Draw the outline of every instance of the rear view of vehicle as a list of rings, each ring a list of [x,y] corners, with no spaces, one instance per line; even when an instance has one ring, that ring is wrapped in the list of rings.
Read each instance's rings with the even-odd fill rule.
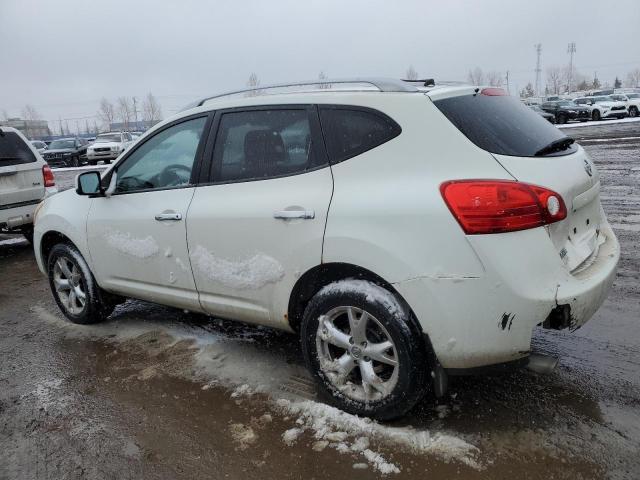
[[[602,303],[614,278],[619,255],[619,245],[601,207],[599,174],[583,149],[528,108],[499,89],[488,88],[483,90],[434,91],[429,94],[436,107],[460,133],[460,142],[470,142],[491,155],[507,176],[492,177],[473,171],[465,172],[462,160],[458,172],[442,182],[439,188],[443,199],[481,264],[480,272],[469,271],[453,281],[427,282],[442,308],[445,318],[433,343],[440,361],[449,368],[464,369],[517,360],[529,354],[532,327],[540,324],[553,329],[577,328],[589,320]],[[412,306],[426,316],[437,314],[420,296],[400,290]],[[478,153],[477,162],[484,156]]]
[[[0,232],[23,233],[30,241],[33,231],[33,214],[37,204],[44,198],[46,194],[55,191],[54,177],[48,165],[44,162],[35,149],[18,130],[7,127],[0,127]]]

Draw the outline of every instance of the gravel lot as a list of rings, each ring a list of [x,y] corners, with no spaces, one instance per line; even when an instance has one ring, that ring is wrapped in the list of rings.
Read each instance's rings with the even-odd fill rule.
[[[57,311],[46,280],[38,273],[29,244],[3,235],[0,239],[0,479],[209,478],[388,478],[510,478],[623,479],[640,478],[640,233],[640,123],[626,122],[572,128],[565,131],[583,144],[602,173],[603,205],[622,245],[622,257],[617,278],[606,303],[586,326],[574,333],[537,330],[533,343],[538,350],[562,357],[558,370],[545,377],[524,370],[495,377],[454,377],[449,397],[439,404],[428,398],[402,421],[381,425],[343,414],[320,403],[305,371],[295,337],[283,333],[194,315],[138,301],[128,301],[104,324],[86,327],[68,324]],[[56,178],[60,188],[71,188],[76,171],[57,171]]]

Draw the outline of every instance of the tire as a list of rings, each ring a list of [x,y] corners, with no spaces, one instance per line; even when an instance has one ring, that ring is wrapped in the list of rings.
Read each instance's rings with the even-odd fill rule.
[[[562,114],[559,114],[557,117],[557,123],[560,124],[565,124],[567,121],[566,115]]]
[[[637,117],[639,112],[637,107],[635,106],[631,106],[629,109],[629,116],[632,117]]]
[[[304,312],[301,331],[301,342],[306,364],[322,394],[339,408],[353,414],[372,417],[379,420],[388,420],[402,416],[416,405],[426,392],[428,383],[429,359],[422,333],[406,307],[391,292],[376,284],[362,280],[344,280],[330,284],[322,289],[311,299]],[[390,346],[385,350],[381,349],[382,344]],[[369,382],[363,381],[363,377],[369,378]],[[363,318],[367,324],[362,325]]]
[[[105,160],[102,162],[106,165],[109,165],[111,162],[110,158]]]
[[[88,164],[92,166],[98,165],[97,164],[97,160],[88,160]]]
[[[76,156],[71,159],[71,166],[74,167],[78,167],[79,165],[79,158]]]
[[[601,120],[601,115],[599,111],[598,110],[594,110],[592,113],[592,119],[593,121],[597,121]]]
[[[47,271],[51,290],[55,300],[63,314],[72,322],[78,324],[91,324],[101,322],[109,316],[115,307],[115,302],[111,301],[108,294],[99,288],[85,260],[74,246],[65,243],[55,245],[50,252],[47,263]],[[80,295],[80,291],[84,296],[84,303]]]

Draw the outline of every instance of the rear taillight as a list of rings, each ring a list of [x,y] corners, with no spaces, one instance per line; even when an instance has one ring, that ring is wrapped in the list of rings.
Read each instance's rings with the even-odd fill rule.
[[[53,173],[51,169],[48,164],[44,164],[42,168],[43,177],[44,181],[44,186],[47,187],[54,187],[55,185],[55,178]]]
[[[445,182],[440,187],[442,195],[447,205],[463,229],[468,234],[484,234],[509,232],[533,228],[553,223],[566,218],[567,212],[562,196],[546,188],[515,181],[495,180],[462,180]]]

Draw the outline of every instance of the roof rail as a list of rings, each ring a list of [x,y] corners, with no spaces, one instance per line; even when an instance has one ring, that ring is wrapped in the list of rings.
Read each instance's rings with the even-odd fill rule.
[[[327,88],[337,84],[346,86],[360,84],[365,84],[377,89],[381,92],[418,92],[417,88],[401,80],[389,78],[352,78],[316,80],[259,86],[252,88],[231,91],[204,98],[189,105],[182,110],[185,110],[203,105],[207,101],[223,97],[252,92],[261,92],[266,90],[281,89],[300,87],[316,87],[311,90]],[[355,91],[366,90],[366,88],[343,88],[340,90],[351,90]],[[305,91],[303,89],[297,91]]]

